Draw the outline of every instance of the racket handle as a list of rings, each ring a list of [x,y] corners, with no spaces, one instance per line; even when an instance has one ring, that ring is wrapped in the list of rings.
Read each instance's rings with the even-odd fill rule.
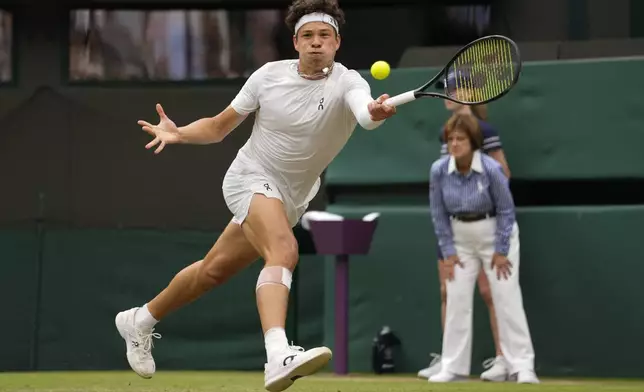
[[[384,101],[384,104],[391,106],[399,106],[406,103],[410,102],[416,99],[415,95],[413,90],[392,97]]]

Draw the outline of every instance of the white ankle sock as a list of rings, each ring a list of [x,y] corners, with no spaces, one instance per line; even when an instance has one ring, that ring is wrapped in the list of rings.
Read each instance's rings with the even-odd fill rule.
[[[267,354],[267,360],[270,361],[274,356],[279,354],[288,348],[288,341],[285,332],[283,328],[276,327],[268,330],[265,334],[265,346]]]
[[[147,303],[138,310],[135,314],[135,319],[134,321],[137,326],[142,329],[152,329],[158,322],[151,314],[148,309]]]

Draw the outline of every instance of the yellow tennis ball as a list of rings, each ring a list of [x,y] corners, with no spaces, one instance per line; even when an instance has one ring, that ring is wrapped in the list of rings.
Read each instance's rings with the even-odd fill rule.
[[[376,61],[371,67],[371,73],[374,78],[378,80],[380,80],[384,79],[388,77],[390,72],[390,67],[388,63],[384,61]]]

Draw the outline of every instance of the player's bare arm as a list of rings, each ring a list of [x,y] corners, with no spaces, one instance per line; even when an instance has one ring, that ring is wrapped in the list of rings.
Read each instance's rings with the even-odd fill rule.
[[[228,107],[216,116],[210,117],[202,118],[182,127],[178,127],[165,113],[161,105],[157,103],[156,108],[159,118],[159,122],[156,126],[142,120],[138,121],[143,130],[154,136],[154,139],[146,145],[146,150],[158,145],[154,152],[158,155],[167,144],[206,144],[217,143],[221,141],[241,123],[248,116],[237,113],[232,107]]]

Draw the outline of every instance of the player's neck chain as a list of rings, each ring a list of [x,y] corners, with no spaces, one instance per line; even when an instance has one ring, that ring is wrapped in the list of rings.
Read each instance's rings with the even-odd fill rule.
[[[322,71],[311,75],[301,72],[299,67],[299,63],[298,62],[297,69],[298,75],[306,79],[313,80],[319,80],[329,76],[331,74],[334,67],[334,63],[333,61],[329,67],[325,67]]]

